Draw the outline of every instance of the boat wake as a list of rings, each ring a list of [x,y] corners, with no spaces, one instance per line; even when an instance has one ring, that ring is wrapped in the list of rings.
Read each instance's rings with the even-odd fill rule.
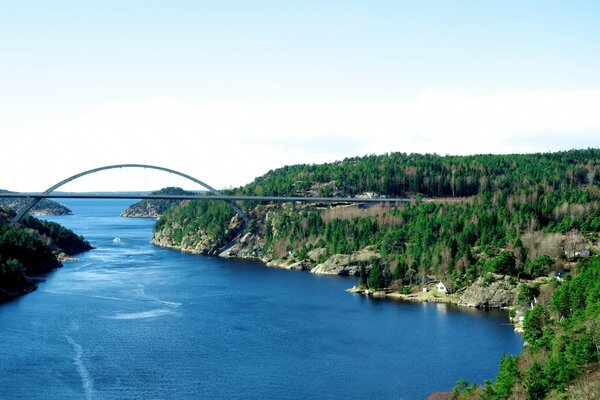
[[[90,375],[84,363],[83,358],[83,350],[82,346],[75,341],[71,336],[65,335],[66,340],[68,341],[73,348],[74,352],[73,361],[81,378],[82,385],[85,395],[85,400],[92,400],[94,391],[93,386],[93,380]]]
[[[150,295],[146,293],[144,287],[141,286],[133,292],[138,296],[139,300],[131,300],[134,301],[142,301],[150,303],[158,303],[161,307],[145,311],[137,312],[118,312],[111,316],[105,317],[111,319],[129,320],[138,319],[148,319],[176,313],[176,309],[182,305],[182,303],[166,301]]]
[[[144,319],[153,318],[174,313],[174,310],[165,308],[160,308],[158,309],[150,310],[141,312],[131,313],[117,313],[112,316],[105,317],[111,319],[129,320],[138,319]]]

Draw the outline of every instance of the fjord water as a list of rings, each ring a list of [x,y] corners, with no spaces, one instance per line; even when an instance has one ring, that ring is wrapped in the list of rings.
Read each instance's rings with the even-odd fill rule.
[[[375,300],[343,291],[356,283],[354,278],[328,277],[268,268],[257,262],[197,256],[151,246],[152,219],[119,219],[119,213],[132,201],[112,200],[71,200],[66,202],[75,215],[50,218],[85,236],[96,248],[48,275],[37,291],[0,307],[0,399],[188,399],[211,398],[241,399],[262,398],[284,399],[329,398],[420,399],[437,390],[450,390],[460,378],[480,383],[495,376],[502,352],[519,353],[523,340],[514,333],[504,312],[487,312],[434,304],[412,304]]]

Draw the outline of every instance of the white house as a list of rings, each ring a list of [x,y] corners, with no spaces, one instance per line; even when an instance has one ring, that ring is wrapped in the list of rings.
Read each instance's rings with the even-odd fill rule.
[[[591,254],[589,249],[585,248],[582,249],[574,251],[566,251],[565,253],[568,258],[576,258],[581,257],[585,258],[590,257]]]
[[[585,248],[578,251],[577,254],[580,257],[590,257],[590,253],[589,249]]]
[[[447,294],[447,289],[445,285],[441,282],[439,282],[436,287],[437,291],[444,294]]]

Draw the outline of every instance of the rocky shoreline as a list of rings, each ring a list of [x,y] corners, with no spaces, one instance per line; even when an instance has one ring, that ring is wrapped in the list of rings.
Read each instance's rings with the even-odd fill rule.
[[[380,257],[379,253],[369,247],[351,254],[338,254],[318,263],[323,249],[314,249],[308,252],[304,260],[297,260],[291,251],[286,258],[276,259],[259,255],[261,247],[255,234],[247,233],[237,237],[220,251],[208,251],[202,246],[189,247],[173,245],[159,236],[153,237],[152,242],[156,246],[190,253],[230,258],[253,260],[261,261],[266,267],[308,272],[323,275],[353,276],[358,277],[360,273],[360,266],[368,263],[371,259]],[[468,287],[455,293],[445,294],[437,292],[434,283],[415,285],[410,293],[402,293],[402,288],[389,288],[377,290],[354,286],[346,290],[350,293],[396,301],[443,303],[469,308],[511,310],[516,304],[518,284],[508,276],[491,274],[485,277],[481,277]],[[515,326],[515,332],[522,332],[522,321],[516,316],[510,320]]]

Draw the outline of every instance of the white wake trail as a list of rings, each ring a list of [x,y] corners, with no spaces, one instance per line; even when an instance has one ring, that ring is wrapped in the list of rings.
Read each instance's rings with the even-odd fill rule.
[[[83,390],[84,390],[86,400],[93,400],[93,380],[90,375],[83,361],[83,349],[81,345],[76,342],[73,338],[68,335],[65,335],[66,340],[71,344],[75,353],[73,359],[75,365],[81,378]]]

